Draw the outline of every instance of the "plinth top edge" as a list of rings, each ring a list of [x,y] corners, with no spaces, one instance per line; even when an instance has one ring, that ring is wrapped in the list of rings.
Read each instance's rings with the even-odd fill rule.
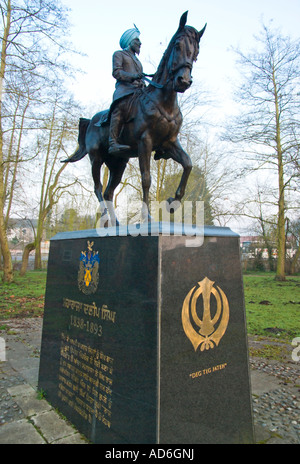
[[[206,226],[198,227],[189,224],[155,222],[150,222],[150,223],[123,225],[112,227],[76,231],[64,232],[59,233],[52,238],[51,241],[59,240],[92,238],[103,237],[130,236],[136,237],[137,236],[182,236],[193,237],[197,236],[202,237],[240,237],[238,233],[233,232],[229,227]]]

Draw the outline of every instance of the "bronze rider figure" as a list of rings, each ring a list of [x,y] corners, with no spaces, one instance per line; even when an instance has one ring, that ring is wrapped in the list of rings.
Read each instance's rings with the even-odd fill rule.
[[[120,45],[122,50],[116,51],[113,55],[113,70],[112,75],[117,80],[111,108],[109,140],[109,154],[117,154],[129,150],[129,146],[120,144],[118,140],[123,124],[123,116],[122,105],[119,104],[120,101],[132,94],[138,89],[145,87],[143,79],[143,67],[137,56],[140,52],[141,42],[139,38],[140,32],[136,26],[135,27],[125,31],[120,40]]]

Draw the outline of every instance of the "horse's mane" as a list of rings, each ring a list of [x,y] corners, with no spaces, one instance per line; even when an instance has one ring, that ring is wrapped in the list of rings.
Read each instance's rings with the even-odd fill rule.
[[[199,51],[198,31],[194,28],[190,26],[185,26],[184,29],[178,32],[178,30],[172,38],[165,52],[164,53],[156,72],[153,78],[153,81],[158,82],[160,81],[164,72],[166,66],[168,62],[175,43],[177,39],[183,36],[188,36],[191,40],[195,42],[196,45],[193,60],[196,61]]]

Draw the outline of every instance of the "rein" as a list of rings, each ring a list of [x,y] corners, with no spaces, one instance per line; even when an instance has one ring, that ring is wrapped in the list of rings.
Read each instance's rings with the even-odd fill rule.
[[[147,82],[151,85],[155,87],[156,88],[162,89],[165,86],[160,84],[159,84],[147,78],[148,77],[154,77],[154,74],[147,74],[143,73],[142,81],[143,80]]]
[[[192,71],[193,66],[191,62],[186,62],[176,66],[173,70],[171,62],[167,67],[168,76],[166,81],[163,85],[147,78],[153,78],[156,74],[147,74],[143,73],[142,81],[143,80],[147,82],[151,85],[156,88],[161,89],[165,88],[170,82],[174,80],[176,73],[182,68],[188,68]],[[181,112],[179,106],[175,115],[170,116],[163,108],[161,108],[157,101],[151,98],[150,94],[148,93],[146,98],[152,102],[164,118],[169,122],[175,121]],[[145,103],[142,97],[141,104],[142,110],[145,114]],[[170,58],[170,54],[169,56],[168,58]]]
[[[191,63],[184,63],[186,64],[182,64],[177,67],[176,68],[169,71],[169,76],[166,82],[162,85],[157,83],[152,80],[148,79],[148,77],[152,77],[152,78],[156,75],[154,74],[147,74],[143,73],[142,81],[143,80],[147,82],[154,87],[159,89],[163,89],[168,83],[174,79],[174,74],[175,76],[176,72],[182,68],[186,67],[192,70],[193,67]]]

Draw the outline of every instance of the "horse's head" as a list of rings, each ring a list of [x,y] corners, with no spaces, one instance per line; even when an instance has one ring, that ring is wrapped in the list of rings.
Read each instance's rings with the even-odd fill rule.
[[[196,60],[199,53],[199,46],[200,40],[206,28],[206,24],[199,33],[195,28],[186,25],[188,11],[181,16],[179,27],[172,39],[165,53],[165,57],[167,70],[168,80],[173,82],[173,90],[182,93],[186,91],[192,84],[192,75],[191,75],[193,64]]]

